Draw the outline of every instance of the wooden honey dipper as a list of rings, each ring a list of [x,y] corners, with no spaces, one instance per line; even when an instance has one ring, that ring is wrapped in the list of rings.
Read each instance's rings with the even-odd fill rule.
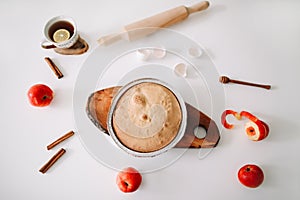
[[[271,89],[271,85],[266,85],[253,83],[242,81],[231,79],[229,77],[225,76],[220,76],[219,80],[220,82],[225,84],[229,83],[233,83],[245,85],[251,86],[258,87],[266,89],[269,89],[267,90]]]

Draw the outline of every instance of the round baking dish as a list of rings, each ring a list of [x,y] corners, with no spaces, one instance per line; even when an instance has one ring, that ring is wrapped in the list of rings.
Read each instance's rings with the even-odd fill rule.
[[[185,133],[185,131],[187,124],[187,112],[186,105],[182,97],[175,89],[171,87],[166,83],[160,80],[151,78],[141,78],[143,79],[138,79],[128,83],[121,88],[114,97],[109,111],[107,123],[108,123],[108,131],[113,140],[117,145],[119,148],[123,150],[129,154],[134,156],[137,157],[153,157],[161,154],[171,149],[172,148],[181,140]],[[136,151],[130,148],[129,148],[122,143],[117,136],[113,125],[113,119],[116,108],[121,97],[131,88],[137,85],[141,84],[142,83],[154,83],[162,86],[166,88],[171,92],[172,92],[177,99],[178,102],[180,107],[181,113],[181,121],[176,135],[174,139],[164,147],[154,151],[146,152],[142,152]]]

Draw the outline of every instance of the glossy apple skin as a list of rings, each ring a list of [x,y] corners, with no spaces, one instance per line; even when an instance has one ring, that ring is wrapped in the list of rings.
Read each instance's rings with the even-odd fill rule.
[[[238,174],[238,178],[241,183],[245,186],[252,188],[255,188],[259,186],[263,183],[264,179],[264,174],[261,168],[258,166],[254,164],[247,164],[245,165],[239,169]]]
[[[46,85],[42,84],[36,84],[32,86],[31,86],[27,93],[28,98],[31,105],[38,107],[44,107],[49,105],[53,99],[54,95],[54,93],[51,88]]]
[[[142,177],[138,170],[132,167],[129,167],[124,169],[118,173],[116,182],[118,186],[121,191],[126,193],[133,192],[137,190],[141,184],[142,181]]]
[[[250,139],[254,141],[258,141],[262,140],[268,136],[270,130],[268,125],[264,122],[260,120],[249,112],[245,111],[241,111],[240,113],[235,112],[237,111],[230,110],[226,110],[222,113],[221,118],[221,122],[224,127],[228,129],[230,129],[234,128],[234,125],[233,124],[229,124],[226,119],[227,115],[233,115],[236,119],[241,120],[243,116],[244,117],[248,118],[250,120],[245,126],[245,130],[248,137]]]
[[[234,128],[234,125],[233,124],[229,124],[226,119],[227,115],[234,115],[236,119],[240,120],[241,118],[240,114],[235,111],[231,110],[226,110],[222,113],[221,118],[221,122],[224,127],[228,129],[230,129]]]

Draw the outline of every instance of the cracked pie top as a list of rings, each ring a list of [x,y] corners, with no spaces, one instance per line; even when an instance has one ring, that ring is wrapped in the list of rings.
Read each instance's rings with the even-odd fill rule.
[[[178,133],[182,119],[182,112],[178,100],[171,90],[160,84],[152,82],[143,82],[133,86],[124,92],[120,98],[119,98],[113,113],[112,124],[117,139],[125,146],[133,151],[142,152],[151,152],[159,150],[171,143]]]

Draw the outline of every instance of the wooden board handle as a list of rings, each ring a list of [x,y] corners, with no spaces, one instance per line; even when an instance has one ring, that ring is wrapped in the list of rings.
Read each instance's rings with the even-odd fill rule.
[[[215,147],[218,143],[220,138],[220,134],[218,128],[216,124],[212,119],[202,112],[190,105],[190,104],[186,103],[187,113],[188,114],[187,119],[187,125],[185,133],[183,137],[175,147],[180,148],[211,148]],[[206,131],[206,136],[203,138],[197,138],[194,133],[195,128],[199,127],[199,126],[204,128]]]

